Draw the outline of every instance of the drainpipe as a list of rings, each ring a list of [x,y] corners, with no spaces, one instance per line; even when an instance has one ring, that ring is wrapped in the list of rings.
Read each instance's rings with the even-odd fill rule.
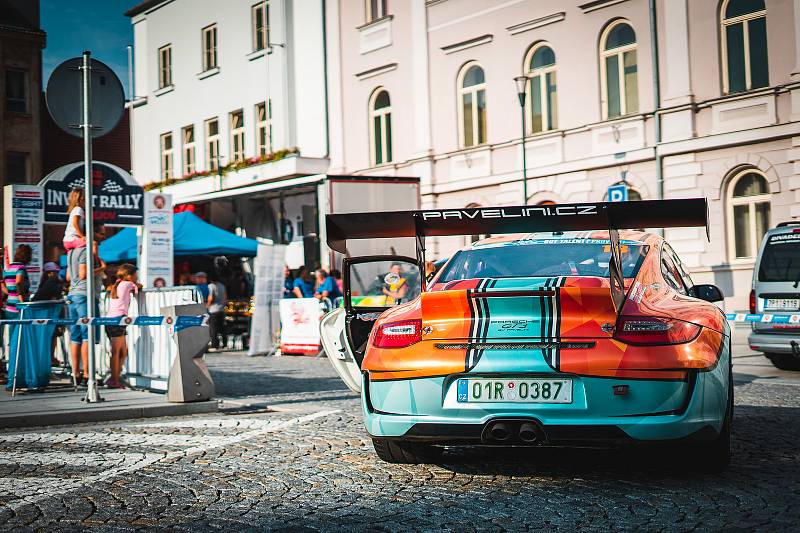
[[[655,108],[654,113],[655,147],[654,145],[657,191],[657,199],[664,199],[664,185],[662,157],[659,152],[659,147],[661,140],[660,97],[660,81],[659,58],[656,7],[657,0],[649,0],[649,13],[651,44],[652,64],[652,79],[654,106]],[[663,237],[664,232],[663,228],[658,230]]]

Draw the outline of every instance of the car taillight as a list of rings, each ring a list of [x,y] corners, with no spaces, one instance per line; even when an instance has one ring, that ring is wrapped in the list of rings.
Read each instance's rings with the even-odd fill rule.
[[[614,338],[626,343],[636,345],[661,345],[685,343],[694,339],[699,334],[701,327],[691,323],[674,319],[651,317],[631,317],[621,316],[618,321],[615,331]]]
[[[374,346],[380,348],[401,348],[409,346],[418,342],[421,340],[421,321],[420,319],[393,322],[381,325],[376,329],[373,341]]]
[[[755,291],[751,289],[749,296],[749,310],[751,314],[757,313],[756,312],[756,300]]]

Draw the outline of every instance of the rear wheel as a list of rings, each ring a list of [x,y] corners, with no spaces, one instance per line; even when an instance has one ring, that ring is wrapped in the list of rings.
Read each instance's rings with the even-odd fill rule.
[[[425,444],[404,442],[377,438],[372,438],[373,444],[376,453],[381,460],[391,463],[418,464],[425,464],[436,463],[441,459],[443,452],[442,448]]]
[[[800,360],[792,354],[778,353],[765,353],[765,355],[772,363],[775,367],[782,370],[795,371],[800,370]]]

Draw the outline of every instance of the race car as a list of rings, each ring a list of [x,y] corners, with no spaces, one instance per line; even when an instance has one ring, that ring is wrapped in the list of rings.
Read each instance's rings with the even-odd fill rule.
[[[704,198],[616,203],[599,203],[327,215],[328,246],[347,255],[347,240],[383,237],[414,237],[418,257],[377,256],[344,258],[344,307],[325,316],[321,322],[322,342],[333,366],[351,390],[360,392],[365,425],[380,459],[396,463],[438,462],[445,446],[518,446],[621,445],[627,443],[668,443],[690,448],[708,467],[723,467],[729,462],[733,397],[729,324],[714,302],[723,299],[718,287],[694,283],[670,245],[657,234],[626,228],[707,226],[707,207]],[[492,234],[455,253],[427,284],[421,275],[427,235]],[[387,287],[401,279],[413,280],[403,297],[383,306],[361,306],[352,296],[383,276]]]

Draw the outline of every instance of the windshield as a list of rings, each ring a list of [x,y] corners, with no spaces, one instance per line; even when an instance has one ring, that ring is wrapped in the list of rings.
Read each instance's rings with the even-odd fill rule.
[[[539,239],[537,240],[523,240],[495,245],[479,246],[475,248],[458,252],[448,264],[437,282],[444,282],[476,278],[499,278],[545,276],[592,276],[607,277],[610,254],[610,241],[601,239]],[[637,241],[621,241],[623,272],[625,278],[635,277],[650,247]]]
[[[800,280],[800,233],[791,233],[787,234],[778,234],[770,236],[763,252],[758,272],[758,280],[766,282],[779,282],[783,281],[794,282]]]

